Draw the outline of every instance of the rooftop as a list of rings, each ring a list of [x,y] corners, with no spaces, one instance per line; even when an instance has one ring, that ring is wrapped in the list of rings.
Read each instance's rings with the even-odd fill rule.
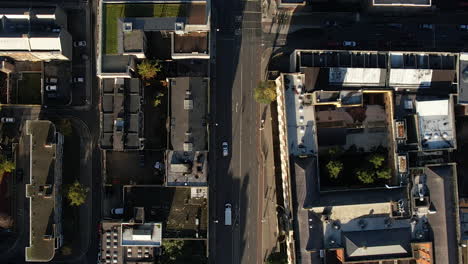
[[[435,263],[444,263],[451,264],[459,263],[458,254],[458,246],[457,233],[456,229],[459,224],[458,214],[457,213],[458,209],[457,204],[458,199],[456,179],[456,168],[454,164],[450,165],[430,166],[425,168],[424,172],[427,177],[427,185],[432,203],[431,208],[436,212],[433,214],[429,214],[428,218],[431,229],[431,235],[434,241],[434,247]]]
[[[168,186],[207,186],[207,176],[208,160],[207,162],[208,153],[204,151],[186,152],[184,151],[167,151],[167,156],[166,167],[167,165],[166,174],[166,182]]]
[[[136,78],[106,78],[102,80],[103,89],[101,109],[102,126],[101,147],[115,150],[132,149],[138,149],[142,146],[139,139],[142,132],[142,112],[140,111],[141,105],[142,92],[140,80]]]
[[[173,45],[174,53],[187,53],[194,54],[199,53],[204,54],[208,54],[208,50],[209,46],[208,43],[209,37],[208,39],[209,32],[191,32],[186,34],[174,34]]]
[[[416,109],[419,121],[419,131],[422,149],[426,150],[443,149],[450,149],[455,147],[455,138],[454,133],[455,133],[453,121],[453,107],[451,104],[449,99],[444,99],[440,100],[434,100],[426,101],[416,100]]]
[[[311,103],[310,94],[304,94],[304,74],[290,74],[284,75],[285,91],[285,97],[286,119],[287,121],[289,149],[290,153],[297,156],[300,155],[309,155],[317,152],[317,149],[315,137],[315,114],[314,107]]]
[[[401,6],[412,7],[410,6],[419,7],[429,7],[433,4],[431,0],[373,0],[373,5],[376,6]]]
[[[463,53],[460,55],[459,68],[459,79],[458,102],[462,104],[468,104],[468,53]]]
[[[117,263],[121,264],[126,263],[154,263],[155,259],[155,255],[154,248],[161,245],[162,241],[161,234],[161,223],[151,223],[135,224],[123,223],[120,221],[103,221],[102,224],[101,249],[101,257],[102,263]],[[149,230],[150,234],[146,235],[138,231],[136,233],[136,239],[150,239],[145,241],[133,240],[133,234],[134,230]],[[156,242],[152,244],[150,241]]]
[[[208,191],[206,187],[181,188],[177,187],[145,187],[129,186],[124,188],[124,206],[125,210],[130,210],[136,207],[143,207],[145,211],[146,222],[155,222],[163,224],[163,229],[162,238],[207,238],[208,212],[207,199]],[[152,196],[152,200],[147,198]]]
[[[30,225],[29,247],[26,247],[26,261],[49,261],[54,257],[57,244],[61,242],[61,193],[57,191],[61,189],[61,161],[62,157],[60,156],[63,139],[56,133],[54,125],[49,121],[28,121],[26,123],[26,143],[31,145],[30,159],[32,171],[31,172],[29,182],[26,186],[26,197],[29,198],[30,208]]]
[[[170,104],[170,149],[178,151],[202,151],[207,149],[207,123],[206,119],[208,103],[208,79],[200,77],[178,77],[169,80],[170,86],[169,90],[171,103]]]

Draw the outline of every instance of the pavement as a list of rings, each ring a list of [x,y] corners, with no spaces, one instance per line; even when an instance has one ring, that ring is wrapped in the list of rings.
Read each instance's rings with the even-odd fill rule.
[[[265,110],[263,110],[262,119],[260,120],[265,120],[263,125],[260,129],[260,139],[261,167],[259,178],[263,178],[263,184],[258,184],[261,189],[260,195],[261,207],[262,239],[262,247],[259,247],[261,257],[264,262],[271,253],[279,251],[278,239],[279,233],[277,211],[277,196],[275,176],[273,133],[272,127],[270,106],[261,107]]]
[[[258,181],[259,163],[256,148],[259,132],[259,123],[258,106],[253,97],[253,89],[258,83],[260,74],[261,34],[260,24],[261,14],[259,1],[248,1],[244,2],[215,0],[213,4],[213,22],[216,42],[213,61],[211,67],[211,114],[213,122],[219,125],[210,127],[210,204],[212,220],[210,224],[210,263],[263,263],[257,249],[260,245],[258,225],[260,221],[258,202],[260,194]],[[232,203],[232,226],[224,226],[224,203]],[[221,156],[221,144],[224,140],[229,144],[230,154],[227,158]]]

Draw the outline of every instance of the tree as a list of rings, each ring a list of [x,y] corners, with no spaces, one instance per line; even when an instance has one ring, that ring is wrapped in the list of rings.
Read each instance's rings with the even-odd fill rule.
[[[153,106],[155,107],[159,106],[162,102],[162,99],[161,98],[165,95],[162,93],[158,93],[155,97],[154,101],[153,102]]]
[[[65,246],[62,246],[61,251],[62,255],[67,256],[71,255],[73,251],[72,249],[73,248],[67,245],[63,245]]]
[[[334,160],[330,161],[326,164],[326,167],[331,178],[336,179],[337,179],[339,175],[343,168],[343,163],[339,161],[332,161]]]
[[[269,104],[274,101],[276,100],[276,84],[274,81],[268,80],[270,81],[264,81],[260,82],[256,88],[254,90],[254,98],[258,103]]]
[[[391,170],[389,169],[383,169],[376,172],[376,174],[377,178],[386,179],[391,179],[392,175],[391,174]]]
[[[161,263],[165,264],[169,264],[176,263],[176,260],[182,256],[182,252],[184,245],[184,241],[182,240],[165,240],[163,244],[164,252],[162,260],[161,258]]]
[[[13,221],[12,217],[6,214],[2,213],[0,213],[0,228],[7,229],[11,228],[13,225]]]
[[[341,155],[343,151],[339,146],[335,146],[333,147],[332,147],[328,150],[328,154],[333,158],[335,158]]]
[[[2,183],[5,173],[9,173],[15,170],[16,165],[12,161],[8,160],[3,156],[1,156],[0,159],[0,184]]]
[[[161,66],[158,60],[150,60],[144,59],[141,63],[137,65],[137,69],[138,73],[142,78],[142,79],[146,80],[155,78],[160,71],[161,71]]]
[[[60,119],[56,124],[57,129],[63,136],[68,137],[72,135],[73,131],[71,121],[68,119]]]
[[[67,189],[66,196],[68,199],[71,206],[79,206],[85,203],[89,189],[81,184],[77,181],[76,180],[73,184],[69,185]]]
[[[268,256],[267,261],[266,263],[271,264],[286,264],[287,262],[287,256],[284,254],[280,252],[273,252]]]
[[[375,180],[375,174],[367,170],[360,170],[356,172],[357,179],[358,178],[362,183],[366,184],[370,184],[374,182]]]
[[[376,169],[380,168],[385,160],[385,157],[382,155],[378,154],[374,154],[369,158],[369,162],[373,164],[375,169]]]

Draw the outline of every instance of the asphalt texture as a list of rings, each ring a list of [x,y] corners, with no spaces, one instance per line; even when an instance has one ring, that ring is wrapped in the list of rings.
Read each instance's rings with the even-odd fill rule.
[[[216,51],[212,63],[211,112],[212,122],[210,130],[210,164],[211,211],[210,236],[210,263],[263,263],[257,249],[261,247],[258,230],[259,219],[258,194],[258,153],[256,148],[259,129],[258,120],[258,105],[253,98],[253,91],[259,81],[260,71],[261,37],[261,24],[260,1],[221,1],[214,1],[213,18],[213,31],[217,33],[215,45]],[[228,226],[224,225],[224,205],[229,202],[232,206],[232,225]],[[225,140],[229,145],[229,153],[228,157],[223,157],[221,145]]]

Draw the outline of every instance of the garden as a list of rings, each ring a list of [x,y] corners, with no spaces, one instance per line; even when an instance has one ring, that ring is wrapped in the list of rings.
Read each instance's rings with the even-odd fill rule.
[[[365,188],[381,186],[388,183],[392,177],[392,171],[388,165],[388,152],[387,148],[380,146],[372,148],[370,152],[366,152],[361,148],[357,148],[354,144],[350,148],[346,149],[339,147],[334,147],[330,148],[324,153],[320,155],[319,163],[321,187],[322,190],[347,189]]]

